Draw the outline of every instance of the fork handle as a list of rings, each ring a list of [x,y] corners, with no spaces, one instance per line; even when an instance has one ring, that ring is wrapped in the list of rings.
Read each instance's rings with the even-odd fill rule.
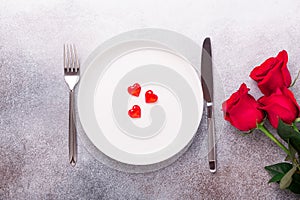
[[[74,90],[70,90],[69,99],[69,161],[72,166],[75,166],[77,161],[77,138],[76,123],[75,119],[74,102]]]

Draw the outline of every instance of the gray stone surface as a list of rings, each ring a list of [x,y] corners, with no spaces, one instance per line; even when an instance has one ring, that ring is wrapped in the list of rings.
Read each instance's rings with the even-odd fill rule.
[[[158,171],[144,174],[132,174],[118,171],[105,166],[88,153],[79,140],[79,162],[74,169],[68,163],[68,93],[62,75],[62,43],[73,42],[77,45],[81,60],[85,60],[94,48],[111,37],[131,29],[151,27],[169,29],[184,34],[200,44],[206,35],[212,37],[214,61],[217,73],[221,74],[219,81],[223,86],[226,97],[236,90],[242,82],[246,82],[255,97],[260,97],[260,93],[248,76],[252,68],[270,56],[275,56],[282,48],[289,52],[289,68],[293,77],[300,68],[300,3],[296,1],[252,1],[248,3],[232,0],[226,2],[189,0],[185,1],[132,0],[120,1],[115,0],[109,1],[42,1],[0,0],[0,159],[0,199],[300,199],[289,192],[279,190],[276,184],[267,184],[269,176],[262,168],[267,165],[282,161],[284,156],[280,149],[259,132],[246,137],[238,136],[238,131],[225,122],[223,128],[218,131],[218,173],[211,175],[207,168],[207,161],[199,153],[203,139],[202,131],[206,125],[203,120],[193,143],[187,152],[171,165]],[[292,89],[300,101],[300,82]],[[220,114],[220,108],[216,108],[216,112]]]

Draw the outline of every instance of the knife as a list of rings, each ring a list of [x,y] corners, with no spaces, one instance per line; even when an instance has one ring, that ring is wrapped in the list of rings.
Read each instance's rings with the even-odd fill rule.
[[[214,120],[213,103],[213,75],[212,62],[211,43],[210,38],[205,38],[204,42],[203,43],[201,61],[201,80],[203,91],[204,100],[206,101],[207,118],[208,130],[208,156],[209,168],[212,173],[216,172],[216,152],[215,147],[216,149],[215,138]]]

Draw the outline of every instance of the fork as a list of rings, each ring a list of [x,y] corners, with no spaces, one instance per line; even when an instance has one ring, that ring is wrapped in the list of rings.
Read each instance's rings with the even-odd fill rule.
[[[74,167],[76,165],[77,159],[77,134],[75,117],[74,104],[74,90],[79,80],[80,76],[80,66],[79,61],[77,55],[76,49],[74,44],[64,44],[64,77],[70,91],[69,92],[69,160],[70,164]]]

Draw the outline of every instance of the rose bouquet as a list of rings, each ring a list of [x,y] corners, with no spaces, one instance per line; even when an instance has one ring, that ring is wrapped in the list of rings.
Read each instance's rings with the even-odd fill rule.
[[[300,108],[290,88],[295,84],[300,72],[292,84],[290,72],[287,67],[288,57],[287,52],[283,49],[276,57],[272,57],[263,62],[260,66],[255,67],[249,75],[257,84],[263,96],[256,100],[253,96],[248,93],[250,89],[248,89],[245,83],[241,84],[240,88],[227,99],[222,105],[225,120],[229,121],[232,125],[241,131],[249,133],[256,129],[261,131],[277,145],[287,154],[285,161],[272,165],[264,167],[272,177],[269,182],[278,182],[281,189],[288,189],[294,193],[300,194],[300,132],[298,127],[300,122]],[[273,135],[264,124],[267,120],[277,133],[277,136]],[[278,139],[278,136],[282,139]]]

